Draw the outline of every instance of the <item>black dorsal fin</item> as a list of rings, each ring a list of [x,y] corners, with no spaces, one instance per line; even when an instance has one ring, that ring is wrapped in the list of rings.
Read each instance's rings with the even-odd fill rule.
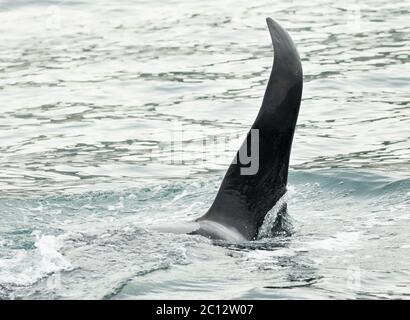
[[[261,108],[251,129],[257,129],[254,131],[250,130],[245,140],[225,175],[213,204],[205,215],[198,219],[199,223],[213,222],[235,230],[246,239],[251,240],[255,238],[266,214],[286,192],[290,152],[301,100],[303,81],[302,69],[299,55],[288,33],[276,22],[270,18],[266,18],[274,49],[274,63]],[[219,234],[214,234],[208,229],[201,228],[196,233],[218,238],[224,238]],[[250,152],[250,163],[244,163],[244,158]],[[259,151],[255,146],[258,139]],[[251,146],[252,138],[255,143]]]

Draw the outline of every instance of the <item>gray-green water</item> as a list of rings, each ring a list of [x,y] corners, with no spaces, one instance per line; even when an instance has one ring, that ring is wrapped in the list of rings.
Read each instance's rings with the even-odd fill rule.
[[[28,1],[0,1],[0,298],[178,298],[410,298],[410,285],[410,114],[409,1],[231,1]],[[272,51],[265,21],[269,15],[289,30],[301,55],[305,76],[303,100],[292,152],[288,199],[293,235],[236,244],[213,242],[201,237],[161,233],[149,227],[164,223],[192,220],[204,213],[212,202],[227,165],[235,152],[235,144],[221,151],[212,141],[228,136],[242,137],[253,121],[259,108],[272,63]],[[181,148],[175,148],[175,135],[184,140]]]

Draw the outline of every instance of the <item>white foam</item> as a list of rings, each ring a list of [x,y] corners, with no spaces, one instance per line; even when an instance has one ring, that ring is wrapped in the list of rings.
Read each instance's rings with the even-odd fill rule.
[[[4,285],[7,284],[21,286],[31,285],[40,279],[50,274],[72,269],[71,263],[58,251],[62,245],[62,238],[51,235],[37,235],[35,245],[36,249],[32,250],[26,250],[22,249],[14,251],[13,256],[0,259],[0,283]]]
[[[307,250],[318,250],[316,249],[331,251],[342,251],[356,249],[360,248],[361,241],[360,240],[361,233],[357,232],[338,232],[331,237],[323,239],[311,241],[305,243]]]
[[[62,243],[61,239],[51,235],[44,235],[38,237],[35,245],[38,249],[41,256],[41,269],[45,272],[50,273],[63,270],[67,270],[73,267],[71,264],[58,250],[62,247]]]

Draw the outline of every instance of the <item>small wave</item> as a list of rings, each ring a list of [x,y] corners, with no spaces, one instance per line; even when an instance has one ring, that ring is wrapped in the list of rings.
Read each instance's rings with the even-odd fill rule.
[[[148,269],[139,271],[119,281],[117,285],[113,285],[113,289],[101,298],[104,300],[112,299],[117,295],[133,280],[138,277],[141,277],[157,271],[161,271],[166,270],[170,268],[170,263],[164,262],[165,263],[161,263],[157,266],[152,267]]]
[[[319,186],[328,193],[335,192],[342,194],[354,196],[374,196],[382,194],[408,191],[410,188],[410,178],[397,179],[372,172],[362,171],[357,170],[353,171],[348,169],[342,170],[328,169],[330,170],[311,170],[309,171],[295,170],[290,171],[290,175],[289,180],[292,185],[296,186],[299,192],[304,189],[313,189]]]

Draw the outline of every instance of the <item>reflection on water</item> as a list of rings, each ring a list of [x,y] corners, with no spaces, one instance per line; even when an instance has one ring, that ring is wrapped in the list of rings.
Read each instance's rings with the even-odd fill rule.
[[[410,17],[408,5],[401,1],[385,2],[377,0],[339,2],[331,0],[301,1],[211,1],[200,3],[181,0],[156,2],[148,1],[25,1],[3,1],[0,5],[0,92],[0,297],[67,298],[188,298],[403,298],[409,296],[409,237],[410,173],[409,48]],[[222,176],[238,145],[256,116],[270,71],[273,55],[265,20],[267,16],[277,19],[291,34],[302,57],[305,79],[303,98],[291,159],[289,206],[294,232],[290,237],[263,238],[256,242],[240,244],[214,243],[201,238],[151,232],[149,227],[171,220],[188,221],[204,213],[212,201]]]

